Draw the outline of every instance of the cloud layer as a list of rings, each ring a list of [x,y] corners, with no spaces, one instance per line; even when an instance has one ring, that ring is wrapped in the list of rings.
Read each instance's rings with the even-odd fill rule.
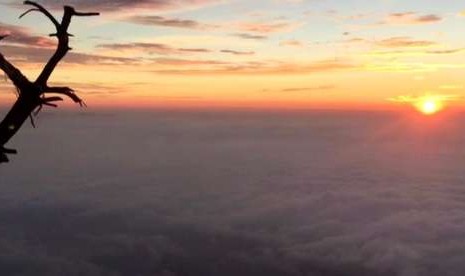
[[[86,111],[82,113],[43,113],[37,130],[26,128],[13,143],[22,150],[16,161],[0,169],[0,185],[2,205],[0,209],[0,275],[90,275],[96,276],[169,275],[274,275],[369,276],[373,275],[406,276],[461,276],[464,268],[463,246],[465,225],[463,195],[463,134],[460,118],[451,119],[427,130],[392,113],[316,112],[307,114],[178,112],[128,113]]]

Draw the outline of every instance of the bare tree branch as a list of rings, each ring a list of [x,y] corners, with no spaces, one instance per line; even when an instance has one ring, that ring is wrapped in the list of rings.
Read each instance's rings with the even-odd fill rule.
[[[44,68],[42,72],[37,79],[36,82],[39,85],[45,87],[47,82],[55,68],[61,60],[67,53],[71,49],[69,46],[69,40],[70,34],[68,34],[68,29],[71,22],[72,16],[89,16],[100,15],[97,13],[80,13],[75,11],[73,7],[65,6],[64,9],[64,13],[61,24],[57,22],[56,28],[57,30],[56,36],[58,39],[58,46],[56,51],[47,63]],[[32,1],[25,1],[30,3]],[[41,7],[40,5],[36,4],[37,6]],[[53,18],[54,20],[53,16],[49,15]]]
[[[30,117],[32,125],[35,126],[33,115],[37,115],[41,110],[43,106],[58,107],[55,102],[62,101],[62,97],[56,96],[46,97],[45,94],[52,93],[64,95],[80,105],[85,107],[85,104],[81,98],[77,96],[71,88],[67,87],[50,87],[46,84],[58,64],[71,48],[69,46],[69,37],[73,36],[67,32],[73,16],[96,16],[100,13],[88,12],[77,12],[72,6],[64,6],[64,11],[61,23],[46,9],[38,3],[31,1],[24,1],[24,4],[34,7],[20,15],[20,18],[32,12],[39,12],[46,16],[53,24],[56,29],[56,33],[50,36],[57,36],[58,42],[56,50],[50,58],[37,78],[34,82],[29,81],[22,73],[22,72],[11,63],[0,53],[0,68],[13,83],[17,89],[18,93],[18,98],[6,116],[0,123],[0,163],[8,162],[7,154],[12,154],[17,152],[14,150],[6,149],[4,146],[17,132],[26,120]],[[1,40],[7,36],[0,36]]]
[[[14,85],[20,89],[25,84],[29,83],[29,80],[22,74],[20,70],[7,60],[6,60],[4,56],[0,53],[0,69],[4,71],[8,78],[12,81]]]
[[[13,149],[3,148],[5,147],[0,147],[0,163],[9,162],[9,160],[6,154],[17,154],[17,151]]]
[[[101,14],[94,12],[79,12],[75,11],[73,15],[78,16],[97,16]]]
[[[83,100],[76,95],[73,89],[72,89],[68,87],[47,87],[45,91],[45,93],[52,93],[59,94],[67,96],[76,103],[82,106],[86,106],[86,105]]]
[[[20,18],[32,11],[38,11],[42,13],[47,17],[50,19],[57,29],[59,28],[60,24],[51,13],[47,11],[44,7],[39,4],[32,1],[24,1],[24,4],[34,6],[35,8],[29,10],[24,13],[20,16]]]
[[[31,12],[35,11],[39,11],[40,13],[40,10],[38,9],[36,9],[32,8],[34,9],[30,9],[25,12],[19,16],[20,19]]]

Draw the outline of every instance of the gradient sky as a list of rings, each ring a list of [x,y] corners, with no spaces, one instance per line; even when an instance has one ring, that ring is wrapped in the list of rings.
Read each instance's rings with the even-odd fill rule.
[[[53,9],[56,16],[61,18],[61,6],[68,3],[83,11],[100,11],[102,16],[95,18],[75,18],[71,25],[73,50],[52,76],[54,83],[72,86],[92,106],[215,106],[348,107],[394,105],[398,102],[429,94],[437,95],[460,104],[465,84],[465,4],[455,0],[434,0],[412,1],[390,0],[151,0],[131,1],[127,0],[105,1],[77,0],[65,1],[46,0],[37,2]],[[37,74],[55,46],[55,41],[47,36],[54,28],[41,14],[31,14],[20,20],[18,16],[27,8],[18,1],[0,0],[0,33],[11,35],[0,43],[0,51],[32,78]],[[14,98],[14,93],[1,93],[0,102],[7,102]],[[0,83],[2,90],[13,91],[10,84]]]

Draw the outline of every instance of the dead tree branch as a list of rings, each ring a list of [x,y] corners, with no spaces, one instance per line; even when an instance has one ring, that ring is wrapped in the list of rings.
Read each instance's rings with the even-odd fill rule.
[[[71,49],[69,46],[69,39],[72,35],[67,32],[73,16],[96,16],[100,13],[89,12],[77,12],[72,6],[64,6],[64,12],[60,23],[45,7],[33,1],[25,1],[24,4],[33,7],[20,15],[20,18],[32,12],[39,12],[46,16],[52,23],[56,29],[56,33],[49,35],[57,38],[58,42],[56,50],[46,64],[36,80],[32,82],[17,68],[11,63],[0,53],[0,68],[13,83],[17,89],[19,94],[18,98],[10,110],[5,117],[0,123],[0,163],[8,162],[7,154],[16,154],[16,150],[9,149],[5,148],[5,144],[14,136],[29,116],[39,113],[43,105],[56,107],[55,102],[64,100],[60,97],[56,96],[47,97],[46,94],[52,93],[66,96],[81,106],[86,106],[81,98],[77,96],[71,88],[67,87],[49,87],[47,83],[55,68]],[[3,35],[0,40],[5,39]]]

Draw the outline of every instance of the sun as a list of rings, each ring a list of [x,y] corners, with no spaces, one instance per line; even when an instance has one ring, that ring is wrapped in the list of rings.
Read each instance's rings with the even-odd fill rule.
[[[460,97],[457,95],[452,94],[448,95],[440,94],[431,94],[427,94],[422,96],[417,96],[403,95],[394,97],[388,99],[390,101],[402,104],[406,104],[412,107],[417,111],[423,115],[428,116],[436,115],[438,113],[444,110],[450,102],[457,101]]]
[[[419,112],[423,113],[425,115],[433,115],[437,113],[443,109],[444,107],[442,102],[436,99],[430,98],[425,98],[427,99],[422,99],[415,103],[415,106]]]

